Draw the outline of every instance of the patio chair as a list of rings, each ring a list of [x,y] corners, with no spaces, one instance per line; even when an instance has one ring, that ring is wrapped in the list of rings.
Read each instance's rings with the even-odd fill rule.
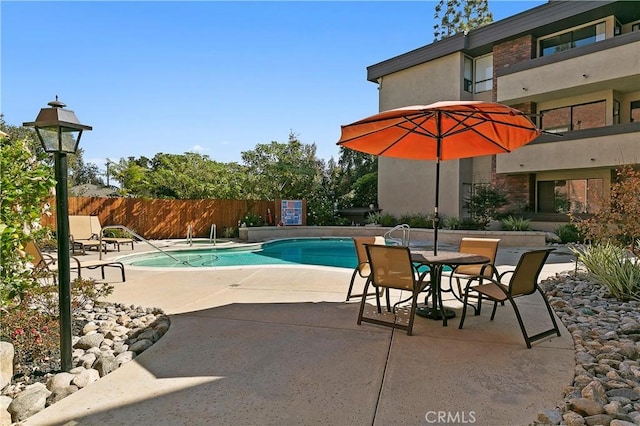
[[[102,234],[101,239],[103,243],[116,245],[117,251],[120,252],[120,244],[131,244],[132,250],[134,249],[134,238],[108,237],[104,237],[100,220],[98,216],[91,215],[90,220],[91,230],[93,234],[97,235],[99,239]]]
[[[369,277],[370,271],[367,255],[364,244],[374,244],[385,245],[385,239],[381,236],[364,236],[362,237],[352,237],[356,252],[358,263],[353,272],[345,301],[350,301],[350,298],[361,297],[363,294],[352,294],[354,284],[355,280],[358,275],[366,280]],[[376,295],[378,298],[380,294],[377,290],[376,293],[367,294],[367,296]]]
[[[407,331],[407,335],[411,335],[417,306],[418,295],[422,289],[423,281],[416,278],[417,274],[411,259],[409,248],[402,246],[391,246],[371,244],[364,244],[371,272],[367,279],[361,301],[357,323],[359,325],[364,322],[395,328]],[[378,289],[385,288],[387,292],[387,304],[389,304],[389,289],[396,289],[408,291],[412,294],[408,325],[382,320],[375,318],[363,316],[366,302],[367,292],[370,285]],[[381,313],[379,298],[377,298],[378,304],[378,312]]]
[[[550,253],[554,249],[546,249],[526,252],[522,254],[516,267],[513,271],[507,271],[499,275],[497,280],[486,278],[480,279],[480,284],[476,286],[467,285],[465,289],[463,310],[459,328],[462,329],[465,320],[468,296],[470,291],[479,292],[478,307],[476,315],[480,315],[482,298],[486,298],[494,302],[493,309],[490,320],[494,319],[498,302],[509,301],[513,308],[527,346],[531,349],[531,343],[554,334],[560,337],[560,332],[552,310],[545,295],[537,283],[540,272]],[[552,328],[531,336],[527,333],[520,313],[514,299],[532,294],[537,291],[541,294],[553,326]],[[509,282],[505,284],[501,281],[508,274],[512,274]]]
[[[451,291],[454,291],[453,282],[455,278],[459,299],[463,298],[463,288],[461,284],[461,280],[467,280],[467,287],[471,281],[483,278],[497,278],[497,270],[495,266],[495,261],[500,239],[463,237],[460,242],[459,249],[459,253],[468,253],[486,256],[490,259],[489,263],[481,265],[462,265],[458,266],[450,272],[449,279]],[[470,295],[470,297],[475,297],[475,295]]]
[[[53,279],[54,283],[57,281],[55,273],[57,270],[56,258],[48,254],[41,252],[34,242],[28,242],[25,247],[25,252],[32,258],[32,262],[34,266],[33,270],[35,274],[42,273],[46,273],[50,275]]]
[[[93,248],[99,250],[103,250],[106,254],[106,248],[105,244],[100,242],[97,234],[92,231],[91,224],[91,217],[82,215],[69,215],[69,230],[72,253],[75,254],[76,249],[81,250],[82,254],[86,254],[86,249]]]
[[[100,268],[102,279],[105,279],[105,267],[114,267],[120,269],[122,278],[122,282],[126,282],[124,266],[122,262],[106,260],[81,260],[75,256],[70,256],[70,271],[76,271],[78,279],[81,278],[81,273],[82,269],[93,269]],[[45,271],[51,273],[55,283],[56,277],[55,272],[58,270],[57,259],[49,254],[42,253],[35,242],[28,242],[24,250],[33,258],[34,270],[39,271]]]

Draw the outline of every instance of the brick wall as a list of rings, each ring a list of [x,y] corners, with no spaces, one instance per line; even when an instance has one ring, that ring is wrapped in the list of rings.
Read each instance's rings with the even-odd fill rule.
[[[509,199],[509,205],[506,206],[507,209],[523,208],[532,209],[535,203],[535,175],[531,174],[524,174],[514,175],[500,174],[495,176],[493,181],[494,185],[506,191]]]
[[[535,39],[532,35],[527,35],[493,46],[493,62],[494,66],[493,81],[493,101],[497,100],[497,71],[512,65],[527,61],[535,57],[536,44]]]

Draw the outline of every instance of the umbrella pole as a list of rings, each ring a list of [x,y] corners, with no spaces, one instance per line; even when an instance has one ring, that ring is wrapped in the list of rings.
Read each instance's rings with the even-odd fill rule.
[[[434,255],[437,256],[438,242],[439,215],[438,211],[439,197],[439,189],[440,167],[440,162],[441,161],[437,160],[436,167],[436,184],[435,203],[433,224],[434,230]]]
[[[434,218],[433,222],[434,230],[434,256],[437,256],[438,244],[439,212],[438,214],[439,196],[440,165],[441,151],[441,111],[438,111],[436,115],[436,132],[437,137],[436,154],[436,162],[435,197]]]

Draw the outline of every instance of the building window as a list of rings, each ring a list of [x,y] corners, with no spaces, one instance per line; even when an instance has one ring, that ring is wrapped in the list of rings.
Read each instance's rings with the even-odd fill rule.
[[[632,101],[630,107],[631,105],[630,121],[633,122],[640,122],[640,101]]]
[[[606,103],[604,100],[585,104],[564,107],[542,111],[542,127],[545,131],[559,133],[568,131],[585,129],[602,127],[606,127]]]
[[[603,194],[604,180],[600,178],[596,179],[582,179],[543,181],[538,181],[538,212],[543,213],[594,213],[600,209]]]
[[[631,26],[631,32],[640,30],[640,23],[636,23]]]
[[[487,91],[492,90],[493,82],[493,55],[492,54],[484,56],[475,59],[474,85],[475,87],[474,93],[478,93]]]
[[[574,48],[588,45],[605,39],[605,23],[603,22],[597,24],[584,27],[547,38],[540,41],[540,56],[546,56]]]
[[[466,92],[473,93],[473,60],[470,58],[465,56],[464,59],[463,83],[463,87]]]

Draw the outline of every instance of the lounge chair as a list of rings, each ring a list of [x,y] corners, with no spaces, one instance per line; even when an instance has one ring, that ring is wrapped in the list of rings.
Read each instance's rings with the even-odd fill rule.
[[[93,234],[97,235],[99,239],[101,238],[102,242],[115,245],[117,247],[117,251],[120,252],[120,244],[131,244],[132,250],[134,249],[134,239],[132,238],[104,237],[102,227],[98,216],[90,216],[91,230]]]
[[[362,237],[352,237],[356,252],[358,263],[353,272],[346,298],[347,302],[350,298],[361,297],[363,294],[352,294],[354,283],[357,275],[365,279],[368,279],[370,271],[367,255],[364,244],[376,244],[385,245],[385,239],[381,236],[366,236]],[[378,295],[378,292],[366,295],[369,296],[374,294]]]
[[[106,260],[81,260],[75,256],[70,256],[70,270],[73,271],[75,270],[78,278],[81,278],[81,273],[82,269],[93,269],[100,268],[102,279],[105,279],[105,267],[113,267],[121,269],[122,282],[126,282],[124,267],[122,262]],[[56,276],[55,272],[58,270],[57,263],[57,259],[50,255],[42,253],[35,242],[28,242],[24,250],[33,258],[34,270],[50,272],[55,282]]]
[[[91,220],[90,216],[74,215],[69,215],[69,227],[70,241],[72,252],[75,254],[76,249],[81,250],[82,254],[86,254],[86,249],[93,248],[99,250],[103,250],[106,254],[106,245],[100,242],[97,234],[92,231],[91,224]]]
[[[481,279],[478,286],[470,286],[471,280],[465,289],[463,310],[459,328],[462,329],[465,320],[468,296],[470,291],[476,292],[482,297],[478,297],[478,307],[476,315],[480,315],[482,298],[486,298],[494,302],[493,309],[490,320],[494,319],[498,302],[503,302],[507,300],[511,303],[527,346],[531,349],[531,343],[554,334],[560,337],[560,332],[552,310],[545,295],[538,285],[538,277],[546,260],[553,249],[528,251],[522,254],[514,271],[507,271],[499,275],[497,280],[491,279]],[[531,336],[527,332],[518,308],[514,299],[522,296],[531,295],[537,291],[541,294],[553,326],[552,328]],[[508,283],[502,283],[503,278],[508,274],[512,274]]]
[[[365,245],[371,272],[366,282],[361,301],[357,323],[365,322],[406,330],[407,335],[411,335],[417,304],[418,296],[423,286],[423,281],[416,278],[417,274],[411,259],[411,255],[408,247],[367,244]],[[367,290],[371,284],[377,289],[386,288],[388,297],[390,288],[408,291],[412,294],[408,325],[401,324],[396,321],[385,321],[371,317],[364,317],[364,311],[367,295]],[[378,297],[378,313],[381,310]]]

